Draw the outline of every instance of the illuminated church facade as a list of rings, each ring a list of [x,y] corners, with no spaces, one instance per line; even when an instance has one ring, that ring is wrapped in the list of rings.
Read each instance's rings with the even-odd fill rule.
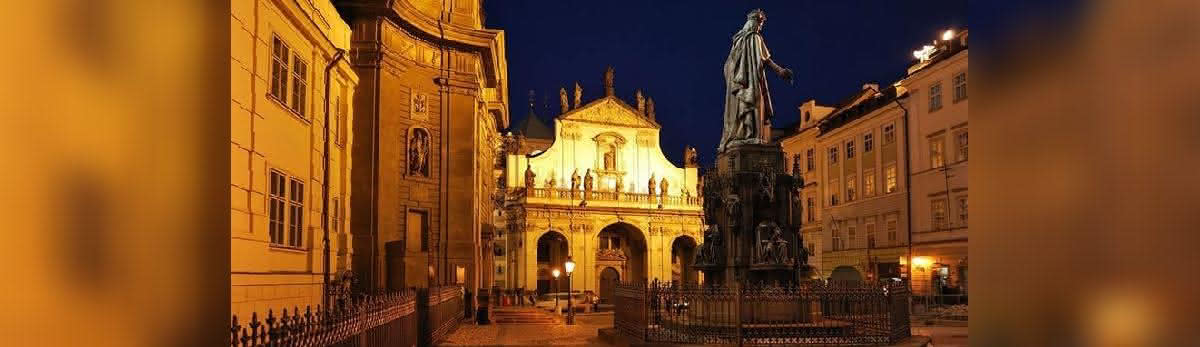
[[[605,77],[605,95],[581,106],[581,87],[575,87],[574,105],[569,105],[566,90],[561,91],[561,114],[553,120],[552,139],[542,139],[530,129],[552,129],[547,126],[528,123],[542,121],[532,111],[515,135],[507,134],[501,180],[504,209],[499,213],[506,224],[496,239],[495,284],[502,288],[523,288],[540,292],[567,291],[565,275],[556,281],[551,275],[553,269],[564,269],[563,264],[569,256],[577,265],[571,277],[571,290],[595,292],[604,301],[610,301],[613,285],[618,282],[656,280],[696,283],[702,280],[691,265],[703,231],[702,208],[694,149],[684,149],[684,167],[677,166],[667,159],[659,144],[660,126],[655,120],[653,102],[636,93],[634,107],[614,95],[611,67]]]

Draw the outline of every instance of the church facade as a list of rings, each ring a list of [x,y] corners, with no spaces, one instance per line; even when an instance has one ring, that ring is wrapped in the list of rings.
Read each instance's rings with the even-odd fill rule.
[[[501,237],[496,265],[496,284],[503,288],[523,288],[540,292],[567,291],[566,275],[556,280],[550,275],[554,269],[564,270],[563,264],[569,257],[577,264],[570,280],[572,290],[595,292],[603,300],[609,300],[614,283],[653,280],[699,283],[699,273],[691,268],[697,244],[702,240],[703,220],[694,150],[686,148],[683,168],[667,160],[659,144],[660,125],[655,121],[652,100],[647,103],[638,90],[636,106],[632,106],[614,95],[610,70],[605,77],[605,96],[581,106],[577,90],[574,106],[569,105],[563,92],[561,115],[554,119],[554,139],[549,148],[530,151],[510,137],[503,165],[505,234]]]

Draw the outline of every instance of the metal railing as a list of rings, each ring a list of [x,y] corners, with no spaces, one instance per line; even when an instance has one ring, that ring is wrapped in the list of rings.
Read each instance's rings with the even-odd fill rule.
[[[431,345],[449,333],[464,317],[464,306],[463,288],[458,286],[446,286],[430,288],[412,289],[371,296],[348,297],[330,309],[324,310],[319,306],[314,310],[307,306],[302,314],[299,308],[285,309],[277,316],[274,310],[268,310],[265,320],[260,320],[258,312],[252,313],[249,321],[241,321],[237,315],[233,315],[230,330],[230,347],[251,346],[406,346]]]
[[[789,344],[856,345],[893,344],[909,337],[908,291],[904,285],[871,285],[814,281],[792,286],[687,286],[652,284],[619,284],[615,290],[616,310],[613,324],[624,333],[647,342],[745,344]]]

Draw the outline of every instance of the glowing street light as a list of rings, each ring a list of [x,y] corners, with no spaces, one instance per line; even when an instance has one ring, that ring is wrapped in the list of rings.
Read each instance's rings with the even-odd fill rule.
[[[575,263],[569,255],[564,265],[567,274],[568,288],[567,294],[568,294],[568,312],[566,324],[569,325],[574,325],[574,310],[572,297],[571,284],[571,275],[575,268]]]
[[[561,273],[559,269],[556,268],[552,270],[552,275],[554,279],[555,305],[556,311],[559,306],[559,299],[557,293],[557,291],[558,279]]]
[[[954,36],[955,33],[953,29],[944,31],[941,37],[942,41],[947,41],[951,40]]]

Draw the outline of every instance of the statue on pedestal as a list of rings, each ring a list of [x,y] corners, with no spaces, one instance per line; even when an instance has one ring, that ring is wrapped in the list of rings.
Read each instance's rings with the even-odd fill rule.
[[[733,145],[766,143],[770,138],[770,121],[773,116],[773,109],[766,79],[765,68],[770,68],[782,78],[790,83],[792,79],[792,71],[778,65],[772,60],[761,33],[767,15],[762,11],[757,9],[750,12],[742,29],[734,35],[730,52],[724,65],[724,77],[727,89],[725,100],[723,132],[718,150],[722,152]]]
[[[653,197],[656,195],[655,191],[656,181],[653,172],[649,179],[648,188],[648,194],[651,198],[653,201]]]
[[[645,117],[645,110],[646,112],[645,105],[645,99],[643,96],[641,89],[636,89],[635,96],[637,111],[639,114],[639,116]]]
[[[665,198],[667,197],[669,189],[669,183],[665,177],[664,176],[661,180],[660,187],[660,193],[662,197],[664,202],[665,202]]]
[[[565,88],[560,88],[560,114],[565,114],[569,109],[567,94]]]
[[[591,198],[593,187],[593,179],[590,167],[585,173],[583,187],[584,185],[584,200],[590,200]]]
[[[580,180],[580,176],[578,174],[577,169],[575,169],[572,174],[571,178],[571,182],[570,189],[572,198],[574,198],[579,189]]]
[[[533,189],[535,186],[535,182],[536,174],[531,170],[531,166],[527,163],[527,168],[524,175],[525,181],[525,186],[527,190]]]

